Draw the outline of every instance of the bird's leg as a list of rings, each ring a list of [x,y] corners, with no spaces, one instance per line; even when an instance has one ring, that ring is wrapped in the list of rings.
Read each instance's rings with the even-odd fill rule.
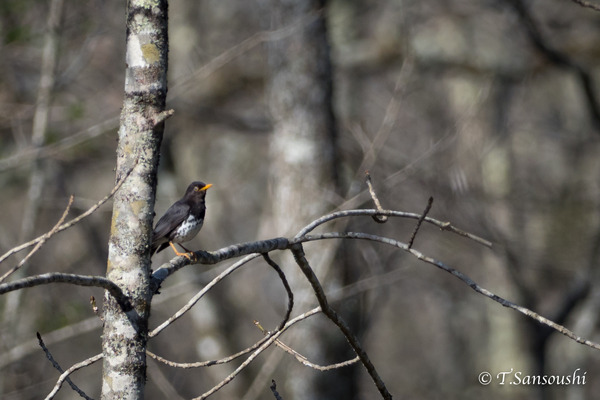
[[[191,251],[187,249],[183,246],[180,243],[180,246],[187,252],[183,253],[178,251],[173,243],[174,242],[169,242],[169,244],[177,256],[183,256],[187,258],[192,262],[196,260],[195,254]]]
[[[183,248],[187,253],[194,253],[190,250],[189,250],[180,243],[179,242],[179,246]]]

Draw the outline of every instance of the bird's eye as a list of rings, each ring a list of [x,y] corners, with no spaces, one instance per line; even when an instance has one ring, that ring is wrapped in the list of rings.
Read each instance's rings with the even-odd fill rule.
[[[199,190],[200,192],[200,187],[196,186],[194,187],[194,191],[198,192]]]

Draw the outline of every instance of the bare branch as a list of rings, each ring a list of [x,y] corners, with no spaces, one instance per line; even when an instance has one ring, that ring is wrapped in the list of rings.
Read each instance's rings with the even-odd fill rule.
[[[383,398],[392,398],[360,343],[342,318],[329,306],[324,292],[305,257],[300,243],[307,239],[302,237],[321,224],[337,218],[360,215],[384,215],[424,220],[445,230],[449,230],[487,245],[492,245],[487,241],[453,227],[449,222],[442,222],[417,214],[407,213],[388,210],[349,210],[329,214],[314,221],[298,233],[293,241],[283,238],[279,238],[256,242],[238,244],[212,252],[201,251],[195,252],[194,263],[199,264],[213,264],[225,259],[258,252],[263,253],[274,250],[290,249],[312,286],[321,307],[329,318],[339,327],[374,381]],[[214,285],[250,259],[256,257],[255,253],[235,264],[216,278],[192,299],[179,311],[150,334],[151,338],[186,312]],[[193,262],[184,257],[176,257],[159,269],[153,274],[153,280],[157,290],[163,280],[177,270]],[[204,398],[213,393],[232,379],[242,369],[239,369],[219,384],[198,398]],[[246,361],[248,362],[264,349],[268,342],[264,342]]]
[[[415,249],[409,248],[407,244],[398,241],[394,239],[364,233],[346,232],[332,232],[320,234],[308,235],[302,238],[298,239],[299,242],[326,239],[339,239],[343,238],[356,239],[363,239],[370,240],[394,246],[410,253],[418,259],[433,265],[451,274],[459,279],[470,287],[475,291],[497,302],[503,306],[517,311],[549,327],[579,343],[600,350],[600,344],[578,336],[567,328],[548,319],[525,307],[518,305],[503,298],[480,286],[469,277],[461,272],[439,261],[425,255]]]
[[[368,356],[362,347],[358,339],[350,329],[346,323],[328,303],[325,293],[317,277],[306,259],[301,243],[295,243],[290,248],[294,256],[294,258],[311,285],[323,312],[341,331],[357,355],[371,377],[380,393],[384,399],[392,399],[392,397]]]
[[[157,290],[166,278],[178,270],[190,264],[214,264],[231,258],[254,254],[261,254],[276,250],[284,250],[290,248],[290,241],[283,237],[260,241],[243,243],[230,246],[214,251],[198,251],[194,252],[193,262],[186,257],[181,256],[175,257],[169,262],[164,264],[152,274],[153,289]],[[324,216],[312,222],[301,230],[294,238],[298,239],[307,234],[318,226],[335,219],[353,216],[365,216],[382,215],[415,219],[423,217],[419,214],[388,210],[358,209],[352,210],[339,211]],[[449,222],[443,222],[427,217],[423,220],[440,228],[470,239],[488,247],[493,246],[489,241],[455,227]]]
[[[213,252],[201,251],[195,252],[193,258],[194,260],[193,264],[214,264],[232,258],[254,254],[253,258],[258,256],[258,254],[266,253],[275,250],[285,250],[288,246],[288,240],[285,238],[276,238],[262,241],[242,243],[226,247]],[[192,263],[187,257],[181,256],[173,258],[170,262],[164,264],[152,274],[152,285],[156,292],[164,280],[173,273],[182,268]]]
[[[16,290],[52,283],[67,283],[82,286],[87,286],[100,287],[106,289],[116,300],[121,307],[125,312],[129,311],[133,308],[128,298],[123,292],[120,287],[110,280],[106,278],[98,276],[91,276],[71,274],[61,273],[48,273],[25,278],[8,283],[0,284],[0,295],[6,293]]]
[[[408,247],[411,248],[414,242],[416,236],[424,219],[425,219],[430,210],[432,206],[433,201],[433,197],[429,197],[428,203],[421,217],[419,218],[408,244]]]
[[[282,250],[287,248],[288,244],[288,240],[285,238],[276,238],[254,242],[250,242],[229,246],[214,252],[207,252],[201,251],[195,252],[195,255],[199,257],[199,259],[203,259],[202,264],[212,264],[217,263],[223,260],[255,253],[263,254],[275,250]]]
[[[63,381],[66,380],[73,390],[83,397],[88,400],[93,400],[89,397],[71,381],[67,374],[63,379],[58,381],[52,392],[45,398],[52,399],[61,386]],[[56,362],[49,350],[45,345],[41,336],[39,332],[36,333],[38,340],[39,344],[43,351],[45,352],[46,356],[56,370],[57,369],[61,374],[61,379],[64,371],[60,365]]]
[[[90,215],[111,198],[122,185],[133,170],[135,166],[126,174],[120,179],[110,193],[94,205],[81,215],[66,223],[59,226],[53,234],[57,233],[69,228]],[[28,242],[15,247],[10,250],[0,257],[0,263],[12,255],[19,252],[40,242],[48,239],[49,232],[44,234]]]
[[[46,234],[42,238],[36,245],[27,255],[24,259],[23,259],[15,266],[0,277],[0,283],[4,281],[8,277],[24,265],[42,246],[47,240],[55,234],[60,226],[64,221],[69,212],[74,198],[72,194],[66,208],[61,217],[55,226]]]

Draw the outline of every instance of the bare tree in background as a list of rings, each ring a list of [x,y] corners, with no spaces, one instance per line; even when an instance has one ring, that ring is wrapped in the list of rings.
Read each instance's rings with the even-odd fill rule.
[[[59,29],[63,6],[63,0],[54,0],[50,2],[47,23],[47,31],[45,35],[45,41],[42,55],[40,77],[35,109],[32,124],[31,144],[36,151],[45,145],[48,131],[48,119],[55,80],[59,39]],[[46,160],[36,159],[31,166],[30,178],[26,204],[18,237],[21,242],[35,234],[35,227],[45,187],[48,171]],[[16,292],[8,295],[2,316],[3,323],[9,326],[15,324],[21,296],[21,292]],[[20,270],[15,277],[24,277],[25,270]]]
[[[267,44],[269,67],[268,102],[273,124],[273,130],[269,151],[270,156],[268,189],[270,194],[262,229],[267,232],[291,233],[313,216],[321,215],[330,210],[336,195],[336,124],[333,109],[333,75],[328,36],[326,2],[322,0],[303,0],[291,2],[267,1],[263,9],[268,12],[265,18],[271,21],[270,29],[280,29],[295,23],[303,24],[298,31],[289,37]],[[326,281],[338,281],[342,271],[331,266],[341,264],[334,262],[337,244],[324,242],[315,245],[310,259],[315,268]],[[318,396],[317,383],[319,376],[306,369],[302,374],[289,377],[287,385],[294,388],[294,398],[313,398]],[[337,392],[335,397],[351,399],[353,380],[334,383],[330,380],[327,388]],[[322,330],[314,324],[307,324],[293,331],[291,344],[301,344],[312,329]],[[276,370],[284,355],[280,352],[271,355],[269,362],[265,363],[261,376],[268,376]],[[322,341],[316,343],[308,350],[313,354],[319,354],[331,346],[325,332],[321,332]],[[309,292],[303,291],[298,296],[300,304],[308,303],[312,297]],[[292,284],[305,280],[299,269],[290,278]],[[256,397],[260,391],[256,385],[247,398]],[[285,263],[290,264],[291,256]]]

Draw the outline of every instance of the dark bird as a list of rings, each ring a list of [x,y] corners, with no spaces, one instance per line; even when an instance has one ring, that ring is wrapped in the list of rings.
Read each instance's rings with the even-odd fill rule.
[[[205,201],[206,191],[213,185],[198,181],[194,181],[189,185],[183,197],[172,205],[159,220],[154,228],[151,247],[151,255],[164,249],[169,246],[173,249],[176,255],[180,256],[182,255],[191,260],[193,253],[180,244],[192,240],[198,233],[202,227],[206,210]],[[187,253],[182,253],[177,250],[173,243],[179,244]]]

